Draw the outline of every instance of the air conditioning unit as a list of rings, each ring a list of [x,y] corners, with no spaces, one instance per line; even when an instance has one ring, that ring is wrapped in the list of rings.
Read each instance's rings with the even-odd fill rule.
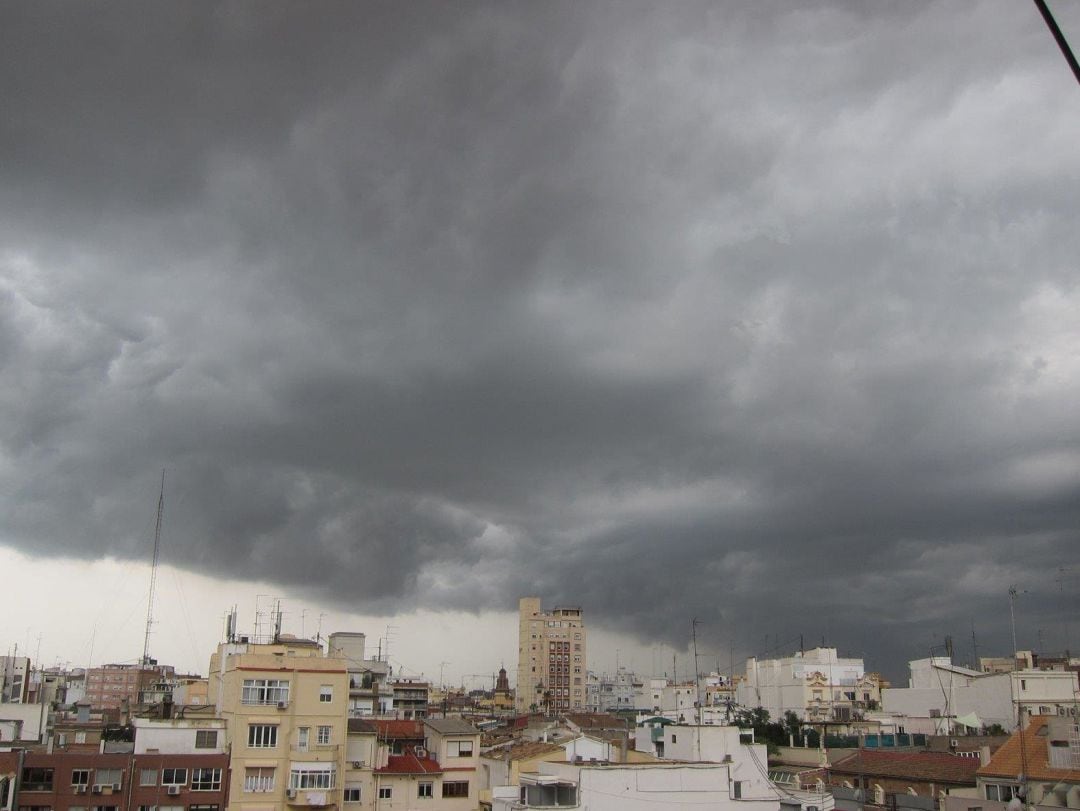
[[[956,739],[951,739],[949,744],[951,748],[957,748],[960,742]]]
[[[168,786],[167,791],[168,796],[176,796],[180,794],[180,786],[172,785],[173,786]]]
[[[285,701],[278,701],[277,704],[277,708],[280,709],[286,709],[287,707],[287,702]]]
[[[119,783],[115,783],[111,785],[114,792],[122,790],[121,789],[121,784]]]
[[[359,760],[353,761],[351,763],[352,768],[358,769],[364,767],[365,763],[363,760]]]
[[[87,791],[87,786],[83,785],[78,785],[74,787],[74,794],[85,794]]]
[[[95,784],[92,788],[92,794],[101,794],[103,790],[103,786],[100,784]]]
[[[287,799],[295,799],[297,794],[296,789],[288,788],[285,793]]]
[[[414,748],[414,753],[417,758],[427,758],[428,753],[425,747],[419,746]]]

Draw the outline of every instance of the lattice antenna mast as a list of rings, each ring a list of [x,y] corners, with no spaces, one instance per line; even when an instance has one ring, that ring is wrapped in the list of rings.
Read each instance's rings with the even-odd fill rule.
[[[162,526],[164,499],[165,469],[162,470],[161,485],[156,517],[153,554],[147,610],[147,616],[143,652],[141,661],[142,665],[150,665],[149,644],[153,620],[153,610],[160,545],[160,539]]]

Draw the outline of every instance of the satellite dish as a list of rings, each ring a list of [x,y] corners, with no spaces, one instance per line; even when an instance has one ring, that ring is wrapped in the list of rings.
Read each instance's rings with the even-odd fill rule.
[[[1006,805],[1006,811],[1022,811],[1023,807],[1023,801],[1018,797],[1014,796]]]

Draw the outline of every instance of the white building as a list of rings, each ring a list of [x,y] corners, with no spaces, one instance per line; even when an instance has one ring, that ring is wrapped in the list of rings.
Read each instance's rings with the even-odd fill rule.
[[[226,725],[223,719],[211,717],[191,717],[162,719],[137,717],[132,720],[135,733],[134,754],[160,753],[181,754],[216,754],[226,752]]]
[[[47,704],[16,704],[0,704],[0,744],[17,743],[40,743],[48,728],[49,717]]]
[[[1019,670],[1009,672],[981,672],[954,665],[946,656],[910,661],[909,687],[882,690],[882,714],[907,733],[949,734],[998,724],[1007,730],[1015,729],[1020,711],[1025,716],[1074,715],[1077,698],[1077,674],[1066,671]]]
[[[377,716],[393,716],[395,712],[394,689],[390,683],[391,669],[389,663],[379,658],[366,658],[366,635],[358,632],[337,632],[329,635],[327,656],[346,660],[349,677],[349,690],[348,711],[350,719]]]
[[[635,688],[634,706],[637,710],[651,714],[663,714],[678,720],[682,715],[682,720],[691,721],[690,716],[697,701],[698,691],[692,682],[677,684],[666,678],[650,678]]]
[[[834,808],[829,794],[803,797],[781,791],[767,781],[746,781],[733,778],[733,767],[726,763],[673,763],[605,765],[547,762],[539,764],[538,773],[522,774],[519,788],[493,791],[491,811],[507,811],[534,808],[587,809],[591,811],[624,811],[629,808],[644,811],[661,811],[689,806],[725,811],[771,811],[809,809],[813,806],[822,811],[830,811]]]
[[[30,658],[11,655],[0,656],[0,703],[18,704],[26,702],[30,680],[31,668]]]
[[[589,671],[587,675],[586,690],[586,707],[589,712],[605,712],[631,709],[636,708],[636,701],[643,682],[632,672],[623,667],[619,667],[614,675],[603,673],[599,674]]]
[[[839,658],[836,648],[819,648],[801,651],[790,657],[769,660],[747,659],[745,679],[736,686],[736,702],[747,708],[763,707],[772,719],[781,720],[788,711],[794,712],[802,721],[847,721],[859,719],[881,699],[877,679],[866,674],[862,658]]]

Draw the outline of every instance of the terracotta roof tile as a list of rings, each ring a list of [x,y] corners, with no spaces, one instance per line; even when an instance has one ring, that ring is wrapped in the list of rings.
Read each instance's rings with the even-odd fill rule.
[[[374,771],[383,774],[435,774],[443,772],[438,762],[430,758],[419,758],[411,754],[389,756],[387,765]]]
[[[949,783],[975,786],[979,759],[962,757],[949,753],[925,752],[892,752],[863,749],[844,758],[832,765],[831,770],[834,774],[860,775],[913,780],[940,783]]]
[[[1014,780],[1018,774],[1025,773],[1028,779],[1052,781],[1080,782],[1080,774],[1074,769],[1050,768],[1049,763],[1048,740],[1046,729],[1050,720],[1047,716],[1037,716],[1032,719],[1027,727],[1020,733],[1014,733],[995,753],[988,764],[978,770],[979,776],[1006,777]]]
[[[422,721],[412,720],[378,719],[371,720],[379,736],[390,740],[397,739],[425,739],[425,733]]]

